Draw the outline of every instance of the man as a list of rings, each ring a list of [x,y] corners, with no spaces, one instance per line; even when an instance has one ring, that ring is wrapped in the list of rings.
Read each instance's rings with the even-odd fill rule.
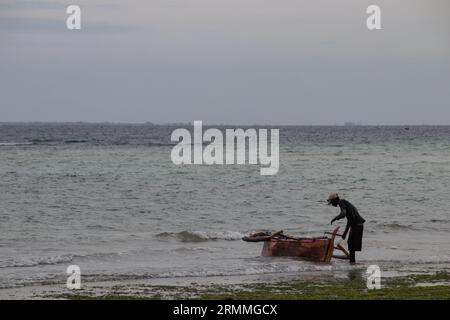
[[[362,247],[363,225],[365,221],[359,214],[357,208],[348,201],[344,199],[340,199],[337,193],[334,192],[329,194],[328,201],[328,205],[332,205],[335,207],[339,206],[341,210],[340,214],[331,220],[331,224],[335,221],[347,217],[347,224],[344,232],[341,238],[345,239],[348,232],[350,230],[348,241],[348,246],[350,254],[350,263],[355,263],[355,251],[361,251]]]

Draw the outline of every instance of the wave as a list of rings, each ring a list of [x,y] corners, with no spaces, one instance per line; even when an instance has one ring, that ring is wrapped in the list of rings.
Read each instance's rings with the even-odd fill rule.
[[[233,231],[189,231],[185,230],[180,232],[163,232],[155,235],[156,238],[163,239],[174,239],[178,240],[182,242],[197,242],[210,241],[225,240],[230,241],[237,240],[241,240],[245,235],[244,233]]]
[[[437,223],[447,223],[450,221],[446,219],[431,219],[427,221],[430,221],[428,222]]]
[[[150,142],[145,145],[150,146],[163,146],[172,147],[176,145],[176,143],[172,143],[160,142]]]
[[[367,266],[373,264],[382,265],[384,270],[399,274],[404,273],[418,272],[422,273],[424,269],[419,266],[423,265],[427,266],[426,272],[430,272],[434,270],[438,271],[448,267],[449,260],[440,259],[437,261],[421,261],[405,264],[405,261],[399,260],[361,260],[357,266],[352,266],[344,262],[334,262],[331,264],[320,264],[286,257],[286,258],[279,257],[275,262],[273,258],[262,257],[258,257],[259,264],[252,264],[231,269],[215,268],[204,268],[193,270],[162,270],[154,272],[145,272],[115,273],[111,270],[103,273],[83,273],[83,282],[93,283],[107,281],[130,281],[156,279],[187,279],[188,283],[192,282],[191,278],[227,277],[236,276],[245,276],[276,275],[277,279],[281,275],[293,275],[297,276],[304,272],[319,275],[337,272],[354,272],[359,270],[362,275],[365,271]],[[64,274],[57,275],[53,274],[48,274],[44,275],[40,274],[30,278],[10,279],[5,283],[0,282],[0,289],[26,286],[33,285],[59,285],[64,278]],[[387,272],[385,277],[390,277]],[[417,266],[417,270],[413,269]]]
[[[339,269],[343,269],[350,268],[346,265],[337,266],[304,264],[274,265],[269,263],[268,265],[244,267],[233,270],[220,270],[202,269],[196,270],[174,271],[151,273],[143,272],[145,273],[85,273],[83,276],[83,282],[123,281],[128,281],[156,279],[198,278],[213,277],[246,276],[269,274],[285,274],[313,271],[329,271]],[[59,284],[62,280],[57,277],[46,277],[43,279],[29,279],[23,282],[22,285],[41,284]]]
[[[210,248],[202,247],[178,247],[180,248],[173,249],[172,252],[178,253],[182,253],[199,252],[210,252],[214,251]]]
[[[7,259],[0,262],[0,268],[24,267],[31,267],[43,265],[54,265],[58,264],[67,263],[73,261],[74,256],[69,254],[65,255],[62,255],[36,258],[22,259],[17,260],[13,259]]]
[[[353,271],[358,270],[365,272],[368,265],[376,263],[388,263],[383,265],[389,270],[398,271],[399,267],[404,266],[404,261],[398,260],[360,260],[360,265],[352,266],[347,263],[320,264],[288,257],[283,258],[279,257],[277,262],[272,262],[270,258],[259,257],[261,264],[257,265],[243,266],[232,270],[208,269],[189,270],[179,271],[172,271],[153,273],[108,274],[86,274],[84,278],[88,281],[100,281],[111,280],[115,281],[126,280],[153,279],[190,278],[220,277],[237,276],[267,275],[272,274],[298,274],[302,272],[326,272]],[[438,263],[449,264],[447,259],[442,261],[431,261],[415,263],[410,264],[409,267],[422,264],[435,265],[440,269],[443,268]]]
[[[51,139],[39,138],[37,139],[32,139],[29,141],[33,144],[56,144],[61,143],[68,144],[85,143],[89,141],[82,139],[72,139],[62,140],[62,141],[58,139],[59,140]]]
[[[137,146],[160,147],[172,147],[177,144],[173,142],[168,142],[162,139],[160,140],[139,140],[141,141],[133,140],[115,140],[113,139],[108,141],[106,140],[104,141],[97,139],[72,138],[68,137],[58,137],[56,138],[26,138],[26,141],[10,141],[0,142],[0,147],[15,146],[34,145],[38,146],[59,145],[84,144],[99,145],[111,145],[120,146],[124,145]]]
[[[381,230],[385,229],[390,230],[395,230],[414,231],[422,231],[425,229],[435,229],[433,228],[429,228],[427,227],[410,224],[405,224],[397,222],[391,222],[389,223],[380,223],[377,225]]]
[[[56,141],[52,139],[42,138],[33,138],[35,139],[30,139],[29,142],[33,144],[44,144],[53,143]]]
[[[121,230],[120,228],[112,226],[109,226],[101,224],[93,224],[85,226],[87,227],[85,228],[89,229],[100,230],[111,231],[116,231]]]
[[[304,263],[289,263],[296,260],[289,258],[284,258],[284,264],[267,262],[261,265],[245,266],[231,270],[209,269],[205,269],[178,271],[172,271],[152,273],[109,274],[84,274],[84,280],[88,282],[105,281],[119,281],[130,280],[153,279],[165,279],[188,278],[222,277],[237,276],[268,275],[273,274],[297,274],[300,272],[315,272],[326,271],[326,272],[342,270],[354,270],[354,265],[353,267],[346,264],[336,264],[328,265],[312,263],[305,261],[301,261]],[[279,259],[283,262],[283,257]],[[265,261],[267,258],[261,258]]]
[[[279,267],[265,267],[267,268],[249,267],[249,268],[232,271],[219,271],[207,270],[191,271],[171,272],[159,274],[152,278],[163,278],[161,279],[170,278],[194,278],[198,277],[202,278],[207,277],[211,277],[244,276],[259,275],[268,274],[285,274],[302,272],[307,271],[317,271],[321,269],[332,270],[331,267],[315,266],[301,266],[291,265],[293,266]]]
[[[433,231],[444,231],[448,230],[448,221],[444,219],[428,219],[430,220],[425,220],[420,223],[413,222],[411,223],[396,221],[377,223],[375,223],[375,227],[377,227],[372,229],[387,233],[393,231],[391,230],[398,231],[424,231],[428,230]]]
[[[396,230],[401,230],[412,229],[412,225],[406,225],[398,223],[383,223],[385,224],[380,224],[384,227]]]
[[[27,145],[31,145],[34,143],[30,142],[0,142],[0,146],[16,146]]]
[[[112,257],[120,255],[120,253],[92,253],[94,254],[79,255],[65,254],[52,256],[21,259],[12,259],[12,258],[0,261],[0,268],[28,267],[42,266],[49,265],[56,265],[61,264],[70,263],[77,259],[102,258]]]
[[[86,141],[88,140],[80,139],[81,140],[75,139],[67,139],[69,140],[65,140],[64,143],[69,144],[84,143],[88,142]]]

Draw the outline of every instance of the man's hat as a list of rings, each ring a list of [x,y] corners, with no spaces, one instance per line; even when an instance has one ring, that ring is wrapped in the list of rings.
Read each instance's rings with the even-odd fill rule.
[[[338,199],[338,194],[335,192],[331,192],[329,195],[328,199],[327,200],[328,204],[330,205],[332,200],[336,199],[337,197]]]

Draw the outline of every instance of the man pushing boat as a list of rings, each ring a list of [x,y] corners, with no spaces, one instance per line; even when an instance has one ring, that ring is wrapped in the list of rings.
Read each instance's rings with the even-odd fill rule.
[[[344,199],[340,199],[337,193],[331,192],[328,198],[328,205],[332,205],[335,207],[339,206],[341,210],[340,214],[335,217],[331,220],[331,224],[335,221],[343,218],[347,218],[347,224],[344,232],[341,238],[345,239],[348,232],[350,231],[348,239],[348,246],[350,254],[350,263],[355,263],[355,251],[361,251],[362,247],[363,228],[365,220],[360,215],[358,211],[355,206],[348,201]]]

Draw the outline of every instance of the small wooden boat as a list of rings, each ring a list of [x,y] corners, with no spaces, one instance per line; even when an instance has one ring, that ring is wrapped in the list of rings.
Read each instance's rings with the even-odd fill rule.
[[[330,262],[333,255],[334,249],[338,249],[344,252],[347,256],[333,256],[337,258],[347,258],[348,254],[346,250],[339,244],[335,247],[334,243],[339,227],[338,227],[332,232],[325,232],[324,237],[306,238],[292,237],[283,234],[283,230],[272,234],[262,232],[254,234],[248,237],[243,238],[244,241],[253,242],[259,242],[264,241],[264,245],[262,251],[262,256],[274,257],[279,256],[296,257],[319,262]]]

